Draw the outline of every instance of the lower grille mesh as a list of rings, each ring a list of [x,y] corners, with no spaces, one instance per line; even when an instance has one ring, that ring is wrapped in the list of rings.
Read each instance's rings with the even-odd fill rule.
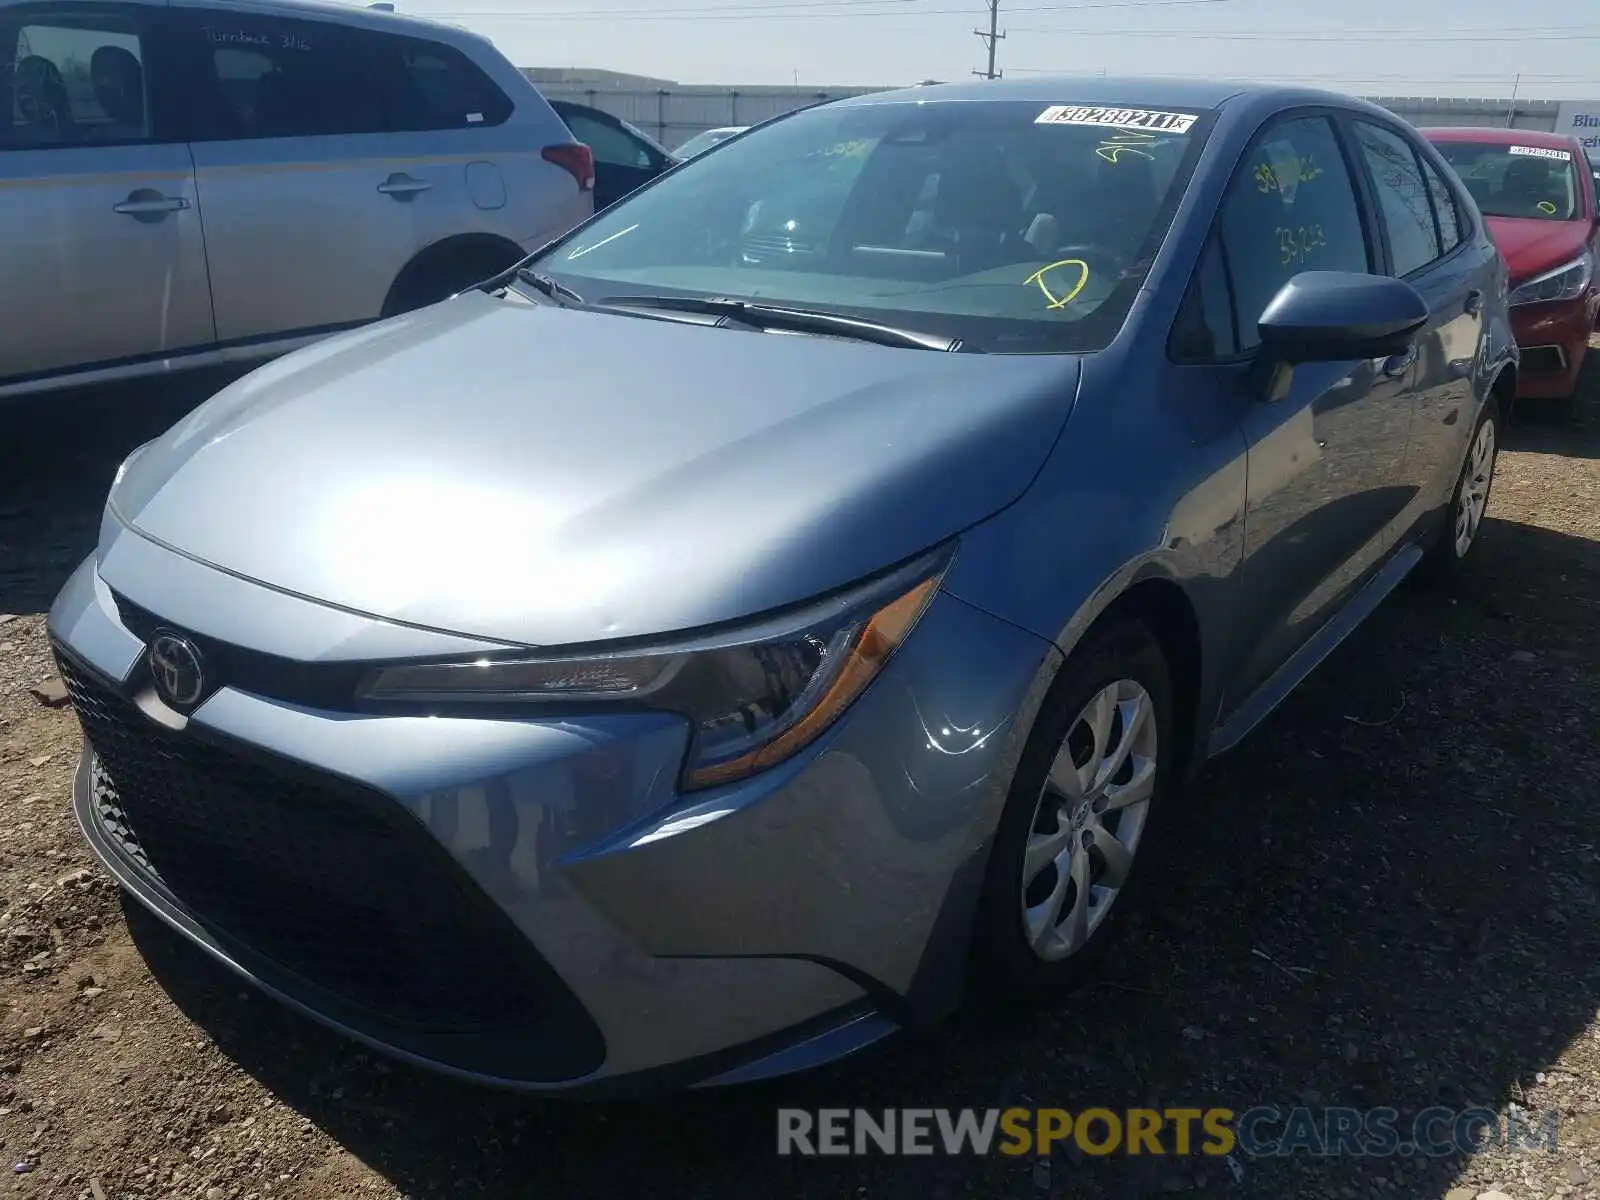
[[[507,918],[467,881],[445,854],[395,801],[350,782],[303,773],[290,764],[161,728],[62,655],[59,667],[97,761],[93,807],[104,834],[203,925],[326,991],[391,1020],[445,1032],[526,1026],[539,1018],[546,1008],[532,950]]]

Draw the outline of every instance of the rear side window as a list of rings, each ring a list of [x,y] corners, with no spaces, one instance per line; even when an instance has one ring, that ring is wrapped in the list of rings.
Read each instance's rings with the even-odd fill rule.
[[[648,169],[652,164],[652,156],[648,147],[631,136],[624,130],[583,113],[569,111],[564,118],[569,130],[577,140],[589,146],[597,162],[604,164]]]
[[[278,138],[381,132],[384,128],[383,109],[370,83],[370,71],[349,31],[336,24],[260,17],[251,13],[230,14],[219,10],[195,14],[199,26],[191,30],[189,100],[198,124],[195,141]]]
[[[387,129],[396,132],[440,130],[500,125],[510,117],[514,105],[486,74],[456,48],[409,37],[365,32],[358,35],[375,64],[378,78],[382,78]]]
[[[133,22],[111,14],[63,14],[45,19],[35,17],[22,24],[6,23],[0,12],[0,112],[0,147],[20,150],[142,142],[152,138],[148,84],[145,75],[145,46]]]
[[[1258,137],[1224,199],[1219,222],[1220,239],[1234,293],[1238,351],[1249,351],[1259,345],[1259,317],[1281,287],[1292,277],[1306,270],[1369,272],[1369,253],[1353,183],[1332,125],[1325,117],[1301,117],[1280,121]]]
[[[1442,252],[1434,222],[1433,205],[1416,153],[1408,141],[1397,133],[1366,122],[1356,122],[1356,137],[1372,177],[1388,236],[1395,275],[1408,275],[1440,257]]]
[[[1463,239],[1461,227],[1462,223],[1453,193],[1442,177],[1426,159],[1421,159],[1422,166],[1438,223],[1441,242],[1441,252],[1447,254],[1458,246]]]

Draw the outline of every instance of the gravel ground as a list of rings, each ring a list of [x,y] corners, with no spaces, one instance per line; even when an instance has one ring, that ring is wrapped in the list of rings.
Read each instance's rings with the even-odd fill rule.
[[[130,905],[88,859],[67,812],[78,726],[52,692],[42,612],[74,563],[91,548],[100,501],[120,455],[176,417],[208,384],[55,403],[56,416],[9,423],[0,468],[0,727],[0,1189],[43,1198],[473,1196],[1121,1197],[1165,1193],[1275,1197],[1540,1197],[1595,1194],[1600,1173],[1600,835],[1600,369],[1576,421],[1529,414],[1508,441],[1477,568],[1451,596],[1405,587],[1246,746],[1208,768],[1183,813],[1148,916],[1130,929],[1105,978],[1060,1010],[1026,1015],[974,1013],[818,1074],[742,1091],[600,1106],[543,1102],[466,1088],[377,1060],[252,994]],[[1557,1152],[1384,1159],[1294,1157],[1244,1160],[1241,1180],[1215,1159],[1133,1158],[780,1160],[774,1156],[776,1106],[1251,1106],[1264,1103],[1522,1108],[1561,1114]]]

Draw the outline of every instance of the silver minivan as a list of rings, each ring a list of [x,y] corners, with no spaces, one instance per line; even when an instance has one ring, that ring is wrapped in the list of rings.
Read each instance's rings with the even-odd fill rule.
[[[594,162],[537,91],[485,38],[454,27],[341,4],[274,0],[0,0],[0,397],[274,355],[321,336],[436,301],[494,273],[592,214]]]

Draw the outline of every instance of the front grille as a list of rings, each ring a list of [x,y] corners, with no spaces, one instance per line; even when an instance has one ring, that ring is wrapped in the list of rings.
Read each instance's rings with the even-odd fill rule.
[[[307,663],[245,648],[171,624],[114,591],[113,598],[122,625],[147,645],[159,629],[171,629],[193,643],[206,663],[206,675],[212,687],[225,685],[257,695],[326,710],[352,710],[365,665],[342,663]]]
[[[312,985],[391,1022],[448,1032],[528,1026],[546,1011],[545,967],[506,916],[472,885],[423,828],[391,799],[360,785],[307,772],[276,758],[160,727],[64,655],[57,655],[60,671],[97,760],[92,812],[105,836],[223,944],[241,945]]]

